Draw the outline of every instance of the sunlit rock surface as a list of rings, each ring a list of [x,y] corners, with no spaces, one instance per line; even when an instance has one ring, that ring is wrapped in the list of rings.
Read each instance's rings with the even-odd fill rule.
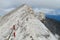
[[[46,27],[39,19],[34,16],[34,12],[31,7],[26,5],[21,5],[23,6],[19,7],[11,12],[3,16],[0,20],[0,40],[58,40]],[[16,34],[16,37],[13,36],[13,32],[17,33]],[[14,24],[16,29],[14,30],[13,31],[13,26]]]

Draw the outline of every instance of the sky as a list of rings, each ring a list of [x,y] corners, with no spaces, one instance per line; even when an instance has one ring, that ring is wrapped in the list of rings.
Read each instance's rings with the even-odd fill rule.
[[[0,8],[10,8],[8,7],[12,8],[10,7],[16,7],[16,6],[26,3],[24,4],[28,4],[34,7],[44,7],[51,8],[55,8],[59,9],[60,7],[60,0],[0,0]]]
[[[27,4],[31,6],[32,6],[33,9],[38,12],[41,11],[49,15],[60,15],[60,0],[0,0],[0,15],[5,15],[3,14],[7,13],[17,7],[23,4]]]

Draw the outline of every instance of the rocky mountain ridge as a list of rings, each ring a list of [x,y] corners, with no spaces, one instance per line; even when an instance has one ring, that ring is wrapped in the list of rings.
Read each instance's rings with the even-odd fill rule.
[[[34,12],[30,6],[27,6],[27,5],[22,5],[21,7],[19,7],[13,11],[3,16],[0,20],[0,40],[59,40],[50,32],[48,28],[46,28],[46,26],[39,19],[35,17]],[[13,29],[13,27],[16,27]],[[14,34],[14,33],[16,33]],[[15,36],[14,36],[15,35]]]

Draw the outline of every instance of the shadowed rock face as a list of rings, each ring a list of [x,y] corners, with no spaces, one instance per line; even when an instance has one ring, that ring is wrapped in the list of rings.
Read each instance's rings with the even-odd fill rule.
[[[1,18],[1,14],[0,16]]]
[[[56,34],[60,35],[60,22],[57,21],[49,18],[47,18],[43,21],[42,21],[49,30],[55,35]]]

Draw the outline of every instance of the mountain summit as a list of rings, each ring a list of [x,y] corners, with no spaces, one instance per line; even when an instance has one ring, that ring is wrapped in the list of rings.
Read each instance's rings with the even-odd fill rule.
[[[26,5],[21,5],[23,6],[19,7],[18,8],[3,16],[0,21],[0,40],[57,40],[57,39],[46,27],[39,19],[35,17],[34,13],[35,13],[31,7]]]

